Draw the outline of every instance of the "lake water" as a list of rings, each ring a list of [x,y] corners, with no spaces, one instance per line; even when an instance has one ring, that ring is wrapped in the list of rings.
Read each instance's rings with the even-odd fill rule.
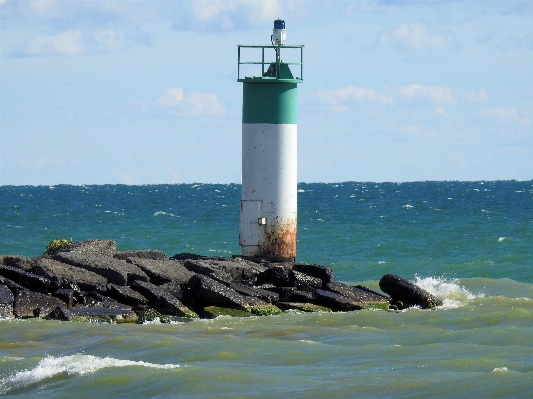
[[[229,318],[134,325],[87,324],[40,320],[0,320],[0,393],[8,397],[77,398],[111,397],[122,398],[264,398],[273,397],[308,398],[449,398],[529,398],[533,397],[533,182],[498,181],[494,182],[454,182],[299,184],[298,213],[298,261],[332,266],[339,281],[362,284],[377,290],[380,277],[388,272],[407,278],[444,300],[444,305],[434,310],[409,309],[398,313],[372,310],[343,313],[304,314],[295,312],[269,317]],[[21,186],[0,186],[0,254],[40,255],[53,238],[71,238],[76,241],[92,238],[113,239],[120,249],[158,249],[170,256],[182,252],[228,256],[241,253],[238,241],[240,185],[186,184],[181,185]]]

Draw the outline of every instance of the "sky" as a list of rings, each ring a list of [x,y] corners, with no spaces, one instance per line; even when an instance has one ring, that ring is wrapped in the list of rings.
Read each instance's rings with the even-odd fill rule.
[[[206,1],[0,0],[0,185],[230,183],[241,183],[242,83],[237,82],[237,44],[269,44],[275,18],[286,20],[287,45],[303,45],[303,83],[298,85],[298,182],[334,182],[353,181],[396,182],[438,180],[533,180],[533,1],[294,1],[210,0]]]

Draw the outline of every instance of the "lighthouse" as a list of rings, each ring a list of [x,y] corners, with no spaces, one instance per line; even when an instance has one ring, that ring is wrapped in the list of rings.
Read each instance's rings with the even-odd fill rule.
[[[285,20],[274,20],[274,26],[269,45],[238,45],[238,82],[243,82],[242,131],[242,191],[240,209],[240,242],[243,257],[260,258],[272,261],[294,261],[296,256],[297,212],[297,85],[303,81],[303,45],[285,45]],[[252,71],[250,76],[245,74]]]

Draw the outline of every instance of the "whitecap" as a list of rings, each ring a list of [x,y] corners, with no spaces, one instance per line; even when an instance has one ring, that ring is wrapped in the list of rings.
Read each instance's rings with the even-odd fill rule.
[[[459,279],[450,279],[442,277],[433,277],[421,278],[416,276],[414,284],[425,290],[439,299],[444,303],[438,309],[453,309],[458,308],[464,305],[466,301],[485,296],[482,294],[474,294],[459,284]]]
[[[165,216],[175,217],[179,217],[181,216],[177,216],[169,212],[159,211],[153,214],[155,215],[152,216],[160,216],[164,215]]]
[[[498,242],[502,242],[507,239],[509,238],[505,237],[499,237]]]
[[[96,372],[103,368],[120,367],[137,366],[164,369],[173,369],[181,366],[173,364],[157,364],[140,361],[136,361],[116,359],[108,357],[104,358],[100,358],[95,356],[76,354],[76,355],[56,357],[47,357],[43,359],[32,369],[18,372],[11,376],[0,380],[0,395],[14,389],[23,387],[49,379],[57,375],[66,373],[68,375],[82,375]]]
[[[402,208],[404,208],[409,209],[414,207],[414,206],[407,204],[405,205],[403,205]]]
[[[492,372],[504,372],[509,371],[507,367],[497,367],[492,370]]]

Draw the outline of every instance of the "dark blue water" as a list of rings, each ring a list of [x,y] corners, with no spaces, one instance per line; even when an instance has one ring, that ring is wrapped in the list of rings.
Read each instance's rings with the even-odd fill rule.
[[[298,217],[298,261],[332,265],[342,280],[375,279],[386,273],[393,272],[411,277],[415,275],[446,275],[452,277],[508,277],[518,281],[532,282],[533,276],[533,183],[512,181],[482,182],[346,183],[333,184],[299,184]],[[90,186],[0,186],[0,252],[36,256],[42,254],[48,242],[55,238],[71,238],[76,241],[92,238],[116,240],[120,249],[159,249],[170,255],[181,252],[191,252],[206,255],[231,255],[240,253],[238,242],[240,185],[181,184],[136,186],[114,185]]]

